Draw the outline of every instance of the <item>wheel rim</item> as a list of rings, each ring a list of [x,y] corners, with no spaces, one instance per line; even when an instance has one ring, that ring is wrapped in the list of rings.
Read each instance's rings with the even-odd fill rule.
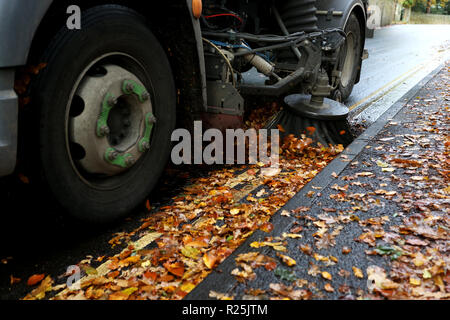
[[[347,87],[350,83],[352,80],[355,63],[355,38],[354,33],[350,32],[347,35],[347,37],[345,45],[345,56],[341,79],[341,83],[343,87]]]
[[[150,149],[152,133],[156,122],[152,102],[152,96],[143,83],[134,73],[117,63],[112,63],[115,57],[126,59],[140,69],[140,64],[132,58],[124,54],[115,53],[103,56],[90,64],[82,73],[75,85],[68,104],[67,127],[67,139],[68,149],[74,169],[80,178],[86,183],[95,187],[102,187],[107,182],[123,183],[121,176],[125,175],[134,170]]]

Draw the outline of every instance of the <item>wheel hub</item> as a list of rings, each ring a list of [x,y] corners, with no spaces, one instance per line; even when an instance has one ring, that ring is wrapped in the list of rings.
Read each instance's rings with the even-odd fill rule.
[[[77,116],[71,118],[70,125],[70,136],[71,142],[80,146],[84,149],[83,157],[77,160],[78,165],[91,174],[98,174],[111,176],[119,174],[128,170],[149,150],[152,130],[156,120],[153,113],[150,95],[140,80],[130,72],[115,65],[106,65],[97,68],[96,72],[87,74],[81,83],[76,93],[78,104],[81,100],[85,106]]]

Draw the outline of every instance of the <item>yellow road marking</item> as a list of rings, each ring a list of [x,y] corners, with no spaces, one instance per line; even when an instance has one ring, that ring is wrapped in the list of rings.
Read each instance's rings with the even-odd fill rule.
[[[363,99],[359,101],[350,107],[349,108],[351,112],[353,110],[360,106],[367,101],[395,83],[398,82],[398,83],[387,91],[384,95],[380,96],[377,100],[378,100],[383,96],[395,88],[406,78],[417,72],[421,69],[423,69],[425,65],[423,65],[423,64],[411,69],[399,76],[382,87]]]

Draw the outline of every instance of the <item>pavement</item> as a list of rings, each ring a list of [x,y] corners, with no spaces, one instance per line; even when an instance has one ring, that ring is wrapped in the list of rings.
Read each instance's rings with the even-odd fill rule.
[[[450,71],[448,63],[431,73],[382,115],[379,119],[272,218],[273,232],[257,231],[185,298],[189,300],[224,299],[248,300],[285,299],[318,299],[417,298],[450,299],[449,255],[450,233],[450,213],[448,168],[449,126],[448,120]],[[422,216],[427,221],[439,221],[443,223],[428,225],[424,233],[422,222],[414,221],[414,227],[404,227]],[[440,267],[432,266],[435,252],[439,252]],[[257,261],[275,261],[278,268],[262,263]],[[428,256],[428,262],[419,261],[421,256]],[[434,277],[434,282],[426,284],[426,280]],[[435,270],[436,274],[429,275],[429,270]],[[400,256],[393,255],[396,249]]]

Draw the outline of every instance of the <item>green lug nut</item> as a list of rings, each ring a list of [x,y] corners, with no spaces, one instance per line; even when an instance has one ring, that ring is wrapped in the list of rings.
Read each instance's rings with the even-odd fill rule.
[[[119,155],[117,151],[113,149],[109,149],[107,152],[106,157],[105,157],[108,162],[113,161],[115,161],[118,157]]]
[[[121,154],[117,152],[114,148],[108,148],[105,154],[105,161],[113,165],[123,168],[128,168],[134,165],[135,161],[132,155],[127,153],[128,154]]]
[[[132,80],[125,80],[123,83],[122,90],[124,93],[129,95],[134,94],[138,97],[141,103],[143,103],[149,99],[150,98],[150,94],[148,92],[145,88],[145,87]]]
[[[117,100],[112,94],[108,93],[107,93],[104,99],[102,104],[102,108],[97,125],[96,133],[99,138],[103,137],[109,134],[110,132],[108,125],[108,120],[110,112],[115,106],[117,104]]]
[[[144,137],[140,140],[139,145],[139,150],[142,154],[150,149],[150,140],[152,131],[155,123],[156,123],[156,119],[152,113],[148,113],[146,116],[145,127],[145,132]]]

